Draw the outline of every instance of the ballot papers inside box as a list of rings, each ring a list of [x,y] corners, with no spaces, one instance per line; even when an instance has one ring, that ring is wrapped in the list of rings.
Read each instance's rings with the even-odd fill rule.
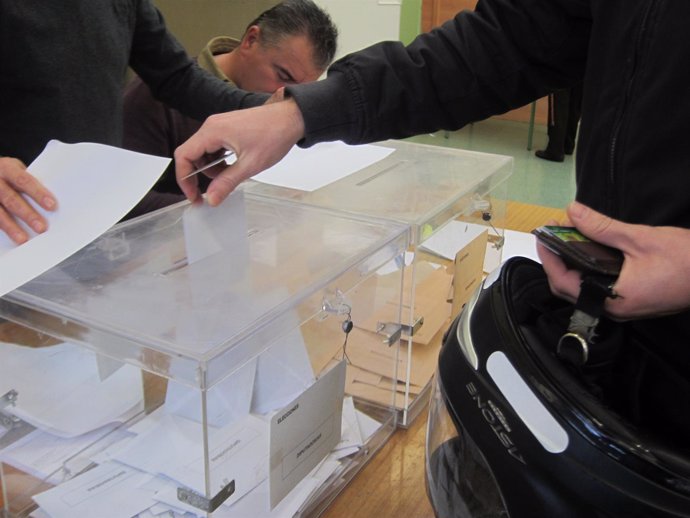
[[[401,263],[410,239],[408,226],[239,192],[217,208],[179,204],[118,225],[60,264],[0,299],[0,470],[2,506],[9,516],[97,516],[120,517],[175,515],[209,517],[302,516],[323,508],[325,498],[355,474],[395,430],[395,383],[401,332],[402,270],[394,274],[398,281],[380,283],[376,271],[392,261]],[[346,385],[358,369],[348,358],[362,347],[381,352],[376,368],[383,373],[377,401],[351,394]],[[388,315],[385,329],[363,331],[355,320],[389,307],[397,299],[399,308]]]
[[[247,190],[280,199],[291,199],[307,205],[325,207],[365,217],[389,219],[405,223],[412,230],[412,241],[404,262],[406,266],[403,306],[403,354],[398,359],[395,404],[400,413],[399,423],[405,427],[421,412],[427,400],[443,333],[485,273],[494,269],[501,261],[507,185],[513,166],[511,157],[418,144],[406,141],[387,141],[371,146],[348,146],[342,143],[329,143],[322,148],[298,150],[291,160],[280,161],[266,177],[262,174],[250,182]],[[350,359],[359,369],[349,370],[346,390],[361,397],[376,401],[387,400],[390,381],[385,372],[371,367],[385,361],[372,340],[371,347],[361,344],[352,348]],[[371,310],[353,309],[358,315],[353,320],[358,332],[365,334],[383,329],[397,309],[397,300],[391,300],[390,307]],[[395,282],[403,262],[393,261],[376,272],[381,285]],[[313,178],[333,178],[331,182],[314,186]]]

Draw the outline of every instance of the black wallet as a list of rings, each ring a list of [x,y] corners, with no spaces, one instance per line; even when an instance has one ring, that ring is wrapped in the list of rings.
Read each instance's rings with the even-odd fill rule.
[[[593,241],[582,234],[574,227],[546,225],[536,228],[532,232],[544,246],[561,257],[569,267],[586,272],[615,276],[619,275],[624,257],[620,250]]]

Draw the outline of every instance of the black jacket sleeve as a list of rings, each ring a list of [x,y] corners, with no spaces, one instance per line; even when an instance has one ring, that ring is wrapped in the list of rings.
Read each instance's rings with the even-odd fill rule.
[[[287,91],[298,103],[305,119],[306,137],[300,144],[306,146],[316,142],[340,139],[352,144],[399,138],[440,129],[457,129],[466,124],[522,106],[556,88],[567,86],[579,80],[584,72],[591,19],[588,0],[480,0],[475,11],[465,11],[435,30],[421,35],[406,47],[398,42],[384,42],[344,57],[332,66],[325,80],[310,84],[290,86]]]
[[[203,120],[211,114],[260,105],[268,99],[269,95],[246,92],[221,81],[199,67],[187,54],[183,47],[167,29],[160,13],[149,0],[141,0],[138,5],[137,16],[130,57],[130,66],[150,88],[154,97],[185,114],[198,120]]]

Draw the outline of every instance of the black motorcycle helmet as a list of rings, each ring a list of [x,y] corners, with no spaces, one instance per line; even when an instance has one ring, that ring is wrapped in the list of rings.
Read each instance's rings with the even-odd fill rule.
[[[540,264],[525,258],[512,258],[489,276],[447,331],[441,351],[429,415],[426,450],[426,477],[428,494],[438,518],[531,517],[690,517],[690,344],[683,343],[674,325],[687,326],[687,319],[671,318],[622,323],[601,319],[591,359],[585,366],[573,366],[559,359],[555,353],[557,341],[567,327],[573,306],[552,296]]]

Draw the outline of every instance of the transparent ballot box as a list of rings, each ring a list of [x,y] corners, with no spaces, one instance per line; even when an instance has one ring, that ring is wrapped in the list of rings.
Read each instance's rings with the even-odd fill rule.
[[[396,391],[396,406],[402,415],[398,423],[406,427],[420,413],[426,403],[443,333],[449,323],[451,314],[456,314],[474,290],[483,273],[491,271],[501,262],[507,181],[513,170],[512,157],[453,149],[401,141],[387,141],[371,146],[346,146],[341,143],[320,144],[307,150],[294,149],[278,166],[283,168],[267,178],[262,174],[246,184],[246,191],[271,197],[294,200],[304,204],[335,209],[347,213],[394,220],[410,225],[413,240],[407,254],[403,306],[403,355],[406,359]],[[347,164],[353,164],[355,171],[312,189],[313,177],[328,176],[334,171],[342,171]],[[389,319],[384,311],[370,319],[370,330]],[[303,184],[300,175],[308,166],[313,168]],[[297,180],[292,184],[284,180],[294,176]]]
[[[0,507],[8,516],[211,517],[317,516],[396,429],[395,384],[405,359],[399,356],[403,271],[398,268],[411,239],[406,225],[235,192],[219,207],[176,205],[118,225],[60,264],[0,299]],[[384,325],[373,331],[363,325],[372,315],[397,304]]]

